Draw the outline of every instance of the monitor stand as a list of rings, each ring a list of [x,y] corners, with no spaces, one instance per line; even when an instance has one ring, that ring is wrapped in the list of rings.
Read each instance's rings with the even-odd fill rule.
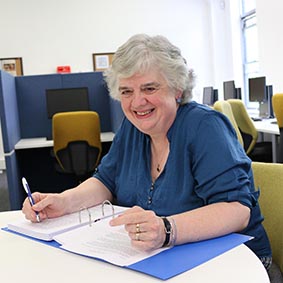
[[[259,103],[259,117],[264,118],[269,118],[268,103],[266,102],[262,102],[264,103]]]

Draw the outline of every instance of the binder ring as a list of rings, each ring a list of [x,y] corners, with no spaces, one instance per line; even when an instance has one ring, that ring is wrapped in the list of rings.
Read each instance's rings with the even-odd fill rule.
[[[113,205],[109,200],[105,200],[102,204],[102,215],[105,216],[104,208],[107,203],[108,206],[109,204],[112,210],[112,218],[114,218],[114,209]]]
[[[86,210],[88,215],[89,225],[90,226],[92,226],[92,223],[98,221],[102,219],[100,217],[93,220],[92,221],[92,216],[91,212],[88,208],[84,207],[81,207],[79,211],[79,222],[81,225],[82,221],[82,212]],[[111,207],[112,213],[112,217],[113,219],[115,214],[114,211],[114,207],[110,201],[109,200],[105,200],[101,205],[102,213],[102,217],[106,216],[105,215],[104,209],[105,205],[109,205]]]
[[[83,209],[82,207],[79,211],[79,222],[82,223],[81,215],[82,211],[86,210],[88,214],[89,220],[89,226],[92,226],[92,221],[91,214],[88,208],[83,207]]]

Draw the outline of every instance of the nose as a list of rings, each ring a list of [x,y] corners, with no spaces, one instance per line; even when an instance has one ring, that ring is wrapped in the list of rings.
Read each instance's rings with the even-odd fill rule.
[[[132,106],[135,107],[141,106],[146,104],[147,102],[147,100],[145,94],[140,91],[139,92],[135,92],[133,95],[132,100]]]

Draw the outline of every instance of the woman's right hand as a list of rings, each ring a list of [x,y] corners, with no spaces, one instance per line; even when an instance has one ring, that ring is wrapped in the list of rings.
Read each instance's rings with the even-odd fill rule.
[[[65,214],[66,214],[66,207],[64,199],[64,196],[61,194],[45,194],[36,192],[32,194],[35,203],[32,207],[27,197],[23,203],[22,211],[25,216],[25,218],[33,222],[37,222],[36,213],[37,211],[39,214],[40,220],[42,221],[49,218],[53,218],[61,216]]]

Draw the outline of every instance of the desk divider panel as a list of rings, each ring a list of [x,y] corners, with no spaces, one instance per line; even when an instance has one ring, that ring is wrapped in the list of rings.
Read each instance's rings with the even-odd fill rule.
[[[112,132],[116,133],[116,132],[119,128],[122,121],[124,117],[124,114],[122,110],[120,102],[116,100],[112,99],[110,101],[110,108],[111,118]]]
[[[18,109],[18,105],[17,101],[16,90],[15,77],[4,71],[0,71],[0,115],[2,131],[3,145],[4,149],[4,153],[9,153],[14,150],[14,145],[19,141],[20,137],[20,131]]]
[[[27,177],[33,189],[40,191],[49,190],[49,188],[58,187],[66,189],[73,186],[73,180],[66,179],[59,176],[51,176],[53,173],[50,163],[52,161],[44,162],[38,155],[36,150],[33,151],[36,157],[33,161],[29,158],[25,159],[26,153],[24,149],[14,151],[15,145],[22,138],[51,137],[52,129],[52,121],[47,117],[46,96],[46,89],[84,87],[88,87],[89,91],[90,107],[92,111],[97,111],[100,116],[101,126],[101,131],[106,132],[111,131],[115,132],[118,128],[123,117],[120,103],[111,99],[106,86],[101,72],[95,72],[72,74],[57,74],[14,77],[5,72],[0,71],[0,114],[7,172],[8,185],[11,205],[11,209],[21,209],[22,203],[25,195],[21,185],[22,174]],[[33,164],[39,165],[44,168],[38,172],[38,167],[34,168]],[[45,156],[49,156],[48,148],[43,149]],[[32,148],[28,152],[33,152]],[[50,179],[50,183],[46,182]]]
[[[8,188],[9,192],[10,206],[11,210],[17,210],[21,209],[23,201],[24,200],[26,196],[23,188],[21,183],[21,179],[22,177],[19,169],[17,157],[16,152],[14,152],[10,155],[5,157],[6,166],[7,170],[7,176]]]
[[[67,74],[62,74],[62,88],[88,87],[89,95],[90,109],[97,112],[100,116],[101,130],[103,132],[107,132],[112,131],[111,117],[110,110],[110,102],[111,98],[110,98],[106,84],[103,79],[103,76],[101,72],[91,72],[87,73]]]
[[[103,81],[102,73],[98,72],[92,72],[90,73],[62,74],[31,76],[25,76],[16,78],[18,102],[19,106],[19,112],[21,131],[21,138],[46,137],[50,138],[52,133],[52,120],[47,118],[46,98],[45,93],[47,89],[65,88],[88,87],[89,91],[90,108],[94,111],[97,111],[100,116],[101,126],[101,130],[104,132],[112,131],[110,108],[110,97],[107,89]]]
[[[51,75],[25,76],[16,78],[17,90],[17,95],[19,108],[19,112],[21,132],[21,138],[47,137],[51,138],[52,126],[52,120],[47,118],[46,98],[46,94],[45,96],[46,89],[58,88],[62,88],[62,83],[61,76],[57,74]]]
[[[21,207],[21,203],[22,198],[20,196],[22,192],[21,192],[18,175],[18,169],[16,155],[14,149],[15,144],[19,141],[20,137],[20,131],[18,109],[18,105],[16,91],[15,77],[3,71],[0,71],[0,111],[2,134],[7,174],[7,179],[9,192],[10,204],[11,209],[18,209]]]

